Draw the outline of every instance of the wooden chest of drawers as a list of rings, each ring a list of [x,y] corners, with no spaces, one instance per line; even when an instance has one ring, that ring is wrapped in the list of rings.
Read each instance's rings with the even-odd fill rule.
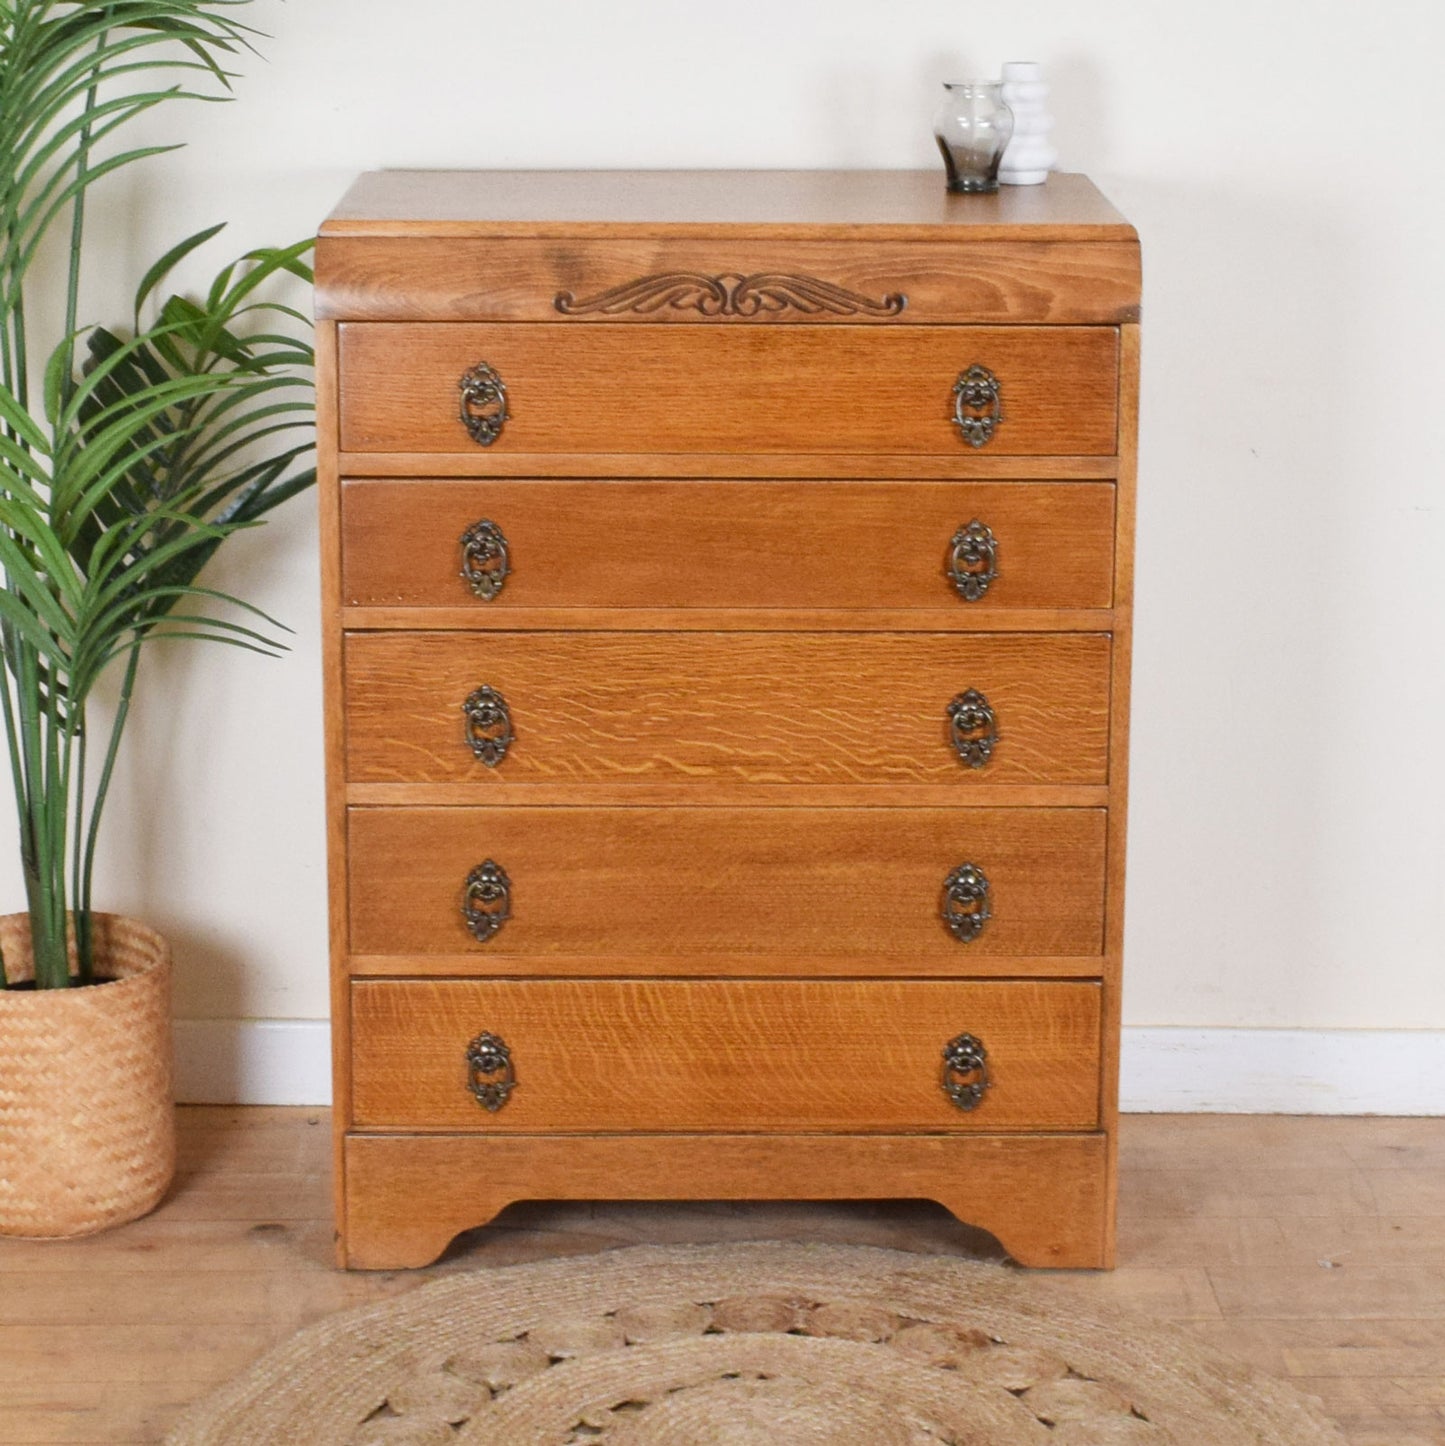
[[[511,1201],[533,1198],[931,1198],[991,1232],[1024,1264],[1098,1266],[1112,1261],[1140,263],[1135,233],[1080,176],[984,197],[949,197],[936,173],[758,173],[382,173],[362,178],[323,229],[317,252],[338,1229],[342,1262],[367,1268],[422,1264]]]

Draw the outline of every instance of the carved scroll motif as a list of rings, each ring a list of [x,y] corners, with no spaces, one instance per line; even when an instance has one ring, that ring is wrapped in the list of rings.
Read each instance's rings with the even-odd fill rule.
[[[749,274],[727,273],[711,276],[702,273],[672,272],[645,277],[581,299],[571,292],[559,292],[553,301],[557,311],[565,315],[599,314],[603,315],[648,314],[667,309],[678,311],[693,310],[706,317],[753,317],[793,310],[806,314],[897,316],[907,307],[907,296],[894,292],[877,300],[815,278],[766,272]]]

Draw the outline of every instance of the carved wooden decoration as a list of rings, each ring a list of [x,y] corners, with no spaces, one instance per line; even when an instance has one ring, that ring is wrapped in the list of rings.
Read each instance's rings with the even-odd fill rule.
[[[813,277],[763,272],[750,274],[724,273],[714,276],[690,272],[669,272],[641,278],[579,300],[572,292],[560,292],[553,301],[557,311],[565,315],[604,314],[648,314],[667,309],[678,311],[693,310],[704,316],[751,317],[794,309],[803,314],[897,316],[907,307],[907,296],[893,292],[878,300]]]

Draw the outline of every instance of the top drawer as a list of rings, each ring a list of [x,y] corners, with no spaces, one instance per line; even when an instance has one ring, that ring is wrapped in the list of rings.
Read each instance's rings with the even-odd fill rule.
[[[860,455],[1112,455],[1116,446],[1118,335],[1113,327],[804,326],[745,328],[555,324],[499,325],[346,323],[340,329],[340,445],[350,452],[575,454],[828,453]],[[497,399],[464,400],[462,379],[484,364],[504,384],[506,416],[498,428],[469,427],[463,414],[497,420]],[[472,431],[496,434],[479,445]],[[966,374],[974,387],[959,395]]]

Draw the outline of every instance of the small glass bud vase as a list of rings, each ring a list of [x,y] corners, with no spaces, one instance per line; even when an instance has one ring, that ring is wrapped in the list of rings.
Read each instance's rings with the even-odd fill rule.
[[[946,166],[948,190],[956,192],[988,193],[997,191],[1000,162],[1013,130],[1013,114],[1003,99],[1001,82],[970,82],[944,83],[945,97],[935,116],[934,132]]]

